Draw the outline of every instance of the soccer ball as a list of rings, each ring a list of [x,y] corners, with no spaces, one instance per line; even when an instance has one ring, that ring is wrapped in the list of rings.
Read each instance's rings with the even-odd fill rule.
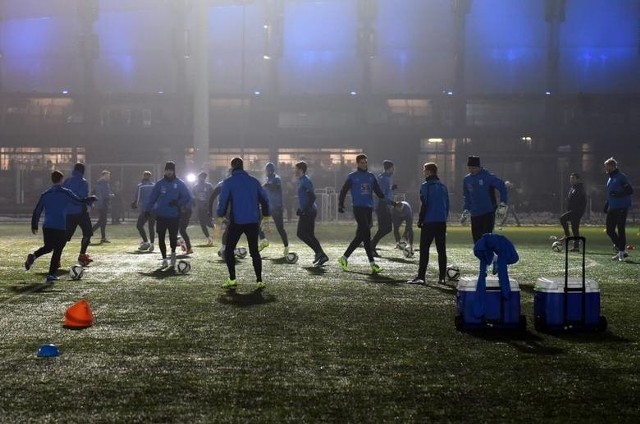
[[[291,264],[295,264],[298,260],[298,255],[294,252],[290,252],[286,255],[285,259],[287,263]]]
[[[242,259],[246,257],[247,255],[247,249],[243,247],[238,247],[240,248],[236,248],[234,252],[236,257]]]
[[[399,249],[405,249],[407,245],[407,241],[403,238],[401,238],[397,245]]]
[[[410,245],[405,245],[405,246],[403,249],[403,253],[406,259],[407,258],[412,258],[414,254],[413,250]]]
[[[82,277],[84,273],[84,268],[80,265],[75,265],[71,266],[69,273],[72,280],[80,280]]]
[[[556,241],[554,242],[553,242],[551,247],[554,252],[562,252],[564,247],[561,241]]]
[[[446,274],[448,279],[457,281],[460,277],[460,270],[458,266],[454,265],[449,265],[446,270]]]
[[[180,260],[176,265],[176,268],[179,274],[186,274],[191,270],[191,266],[189,262],[184,260]]]

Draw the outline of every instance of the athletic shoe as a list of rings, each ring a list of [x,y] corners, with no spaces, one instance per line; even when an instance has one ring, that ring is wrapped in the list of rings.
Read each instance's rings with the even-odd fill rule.
[[[340,265],[343,271],[348,271],[348,261],[346,257],[344,256],[340,256],[342,257],[338,258],[338,262]]]
[[[111,243],[108,239],[104,238],[102,239],[101,239],[100,243],[104,243],[108,244]]]
[[[383,268],[376,264],[374,262],[371,266],[372,273],[373,275],[381,273],[383,270]]]
[[[161,268],[167,268],[168,266],[168,260],[165,258],[162,259]]]
[[[312,264],[317,267],[318,267],[323,265],[329,261],[329,259],[326,255],[322,255]]]
[[[625,261],[628,256],[628,253],[625,251],[620,251],[618,260],[622,262]]]
[[[176,262],[176,253],[174,252],[172,252],[170,258],[170,266],[171,268],[175,268]]]
[[[438,284],[442,285],[446,285],[446,282],[444,278],[440,278],[439,280],[438,278]]]
[[[256,283],[256,288],[258,289],[262,289],[266,288],[266,283],[262,282],[264,281],[259,281],[257,282]]]
[[[149,249],[151,245],[149,242],[141,242],[138,249],[140,251],[145,251]]]
[[[266,238],[261,240],[260,239],[258,250],[261,251],[265,249],[265,248],[269,246],[269,242]]]
[[[611,256],[611,260],[622,260],[621,257],[620,252],[616,253],[612,258]]]
[[[53,283],[60,279],[55,275],[47,275],[46,280],[47,283]]]
[[[27,271],[30,270],[34,263],[36,258],[35,259],[35,255],[30,253],[29,255],[28,253],[26,260],[24,264],[25,268]]]
[[[187,249],[186,254],[193,254],[193,250],[194,249],[191,248]]]
[[[423,285],[425,284],[425,280],[419,277],[416,277],[411,280],[408,280],[407,283],[412,284],[419,284]]]
[[[80,254],[78,257],[78,261],[80,265],[84,266],[88,266],[93,260],[89,255],[85,253],[86,254]]]
[[[283,257],[286,257],[288,255],[289,251],[289,247],[287,246],[285,246],[283,250]]]
[[[409,249],[407,254],[406,255],[407,258],[412,258],[414,257],[414,253],[413,249]]]
[[[222,285],[221,287],[227,289],[232,289],[236,288],[237,284],[236,280],[234,279],[227,279]]]
[[[154,250],[154,244],[152,243],[150,243],[148,250],[148,252],[153,252]]]
[[[207,240],[207,246],[213,246],[214,244],[213,238],[212,237],[208,237]]]

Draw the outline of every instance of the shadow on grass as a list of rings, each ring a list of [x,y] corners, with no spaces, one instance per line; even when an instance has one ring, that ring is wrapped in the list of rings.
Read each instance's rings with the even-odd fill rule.
[[[248,293],[239,293],[235,290],[228,290],[223,294],[220,295],[217,299],[219,303],[241,307],[250,307],[252,306],[270,303],[276,301],[276,297],[274,295],[266,294],[261,289],[257,289]]]
[[[327,272],[326,271],[325,267],[307,266],[302,267],[302,269],[306,270],[309,274],[314,275],[323,275]]]
[[[388,258],[386,257],[382,259],[385,259],[386,261],[404,264],[415,264],[415,261],[414,261],[409,258],[398,258],[394,257]]]
[[[9,286],[9,290],[17,295],[26,295],[34,293],[47,292],[51,292],[62,291],[60,290],[54,290],[55,284],[41,283],[29,283],[31,284],[17,285]]]
[[[125,252],[126,254],[135,255],[144,255],[158,253],[156,252],[151,252],[147,250],[143,251],[135,250],[137,251],[133,251]]]
[[[608,330],[603,332],[591,331],[575,331],[569,332],[559,330],[561,331],[550,331],[544,332],[544,334],[574,343],[589,343],[593,344],[604,343],[634,343],[637,341],[616,335]]]
[[[176,272],[176,270],[172,268],[164,269],[160,268],[150,272],[138,272],[138,274],[143,276],[150,277],[160,280],[171,277],[184,277],[189,274],[183,274]]]
[[[527,330],[523,331],[518,329],[479,329],[475,330],[467,330],[466,333],[472,336],[486,341],[493,342],[504,343],[509,345],[521,352],[530,354],[550,356],[557,355],[565,353],[565,349],[555,347],[545,346],[541,337]]]
[[[268,260],[270,261],[274,264],[287,264],[286,259],[283,257],[275,258],[271,258],[263,257],[263,260]]]

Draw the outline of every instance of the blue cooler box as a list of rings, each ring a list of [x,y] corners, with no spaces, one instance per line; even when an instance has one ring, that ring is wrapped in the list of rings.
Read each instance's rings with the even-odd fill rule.
[[[456,298],[457,313],[461,320],[460,325],[464,328],[470,328],[487,325],[486,323],[511,327],[519,327],[527,324],[522,322],[520,302],[520,291],[518,283],[514,279],[510,280],[511,293],[508,299],[502,299],[499,282],[497,276],[487,276],[486,281],[485,310],[485,317],[476,317],[474,313],[474,307],[477,296],[476,295],[477,277],[463,277],[458,281]],[[458,321],[456,325],[458,328]]]
[[[565,278],[539,278],[534,288],[534,321],[537,329],[552,328],[562,328],[574,325],[597,327],[601,324],[600,307],[600,293],[598,284],[592,280],[585,280],[585,292],[582,291],[582,279],[575,279],[569,278],[567,284],[569,290],[565,295]],[[584,305],[584,316],[583,313],[583,303]]]

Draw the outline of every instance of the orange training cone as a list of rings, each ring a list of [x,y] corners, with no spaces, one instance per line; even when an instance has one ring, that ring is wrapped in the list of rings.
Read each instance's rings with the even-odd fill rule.
[[[64,327],[72,329],[81,329],[89,327],[93,325],[94,321],[93,313],[86,299],[81,299],[66,310],[64,317]]]

